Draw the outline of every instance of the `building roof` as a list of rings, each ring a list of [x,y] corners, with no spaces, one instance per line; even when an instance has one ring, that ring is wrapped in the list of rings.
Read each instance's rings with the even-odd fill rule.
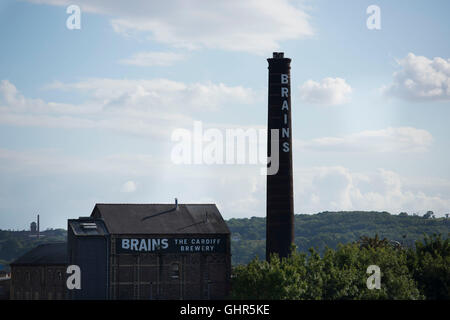
[[[176,210],[174,204],[96,204],[91,215],[92,218],[102,218],[110,234],[229,234],[230,232],[215,204],[179,204]]]
[[[56,243],[48,243],[39,245],[26,253],[10,264],[12,265],[67,265],[67,242],[58,242]]]

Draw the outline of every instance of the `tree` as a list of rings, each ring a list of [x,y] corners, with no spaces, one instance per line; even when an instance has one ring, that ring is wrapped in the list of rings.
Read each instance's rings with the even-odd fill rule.
[[[270,299],[278,300],[295,299],[300,299],[306,289],[305,284],[301,279],[305,277],[304,259],[305,255],[296,255],[295,258],[283,259],[280,260],[276,255],[272,257],[270,263],[266,261],[262,261],[257,258],[253,260],[246,266],[242,265],[235,268],[232,285],[232,299],[239,299],[265,300]]]
[[[378,234],[376,234],[374,238],[372,238],[365,236],[360,237],[360,239],[358,242],[362,248],[379,248],[386,247],[389,245],[389,241],[386,238],[382,239],[379,238]]]
[[[431,236],[425,236],[424,242],[418,241],[417,240],[415,250],[411,249],[408,253],[408,267],[418,285],[419,290],[425,295],[427,299],[450,299],[450,243],[448,237],[445,241],[441,235],[435,235]]]
[[[423,299],[424,297],[419,290],[408,267],[407,251],[403,250],[396,250],[383,241],[376,236],[376,240],[367,238],[368,243],[384,244],[375,246],[362,246],[357,243],[342,245],[336,250],[327,248],[322,258],[314,249],[309,249],[309,255],[293,251],[288,258],[279,259],[275,256],[268,262],[255,259],[247,265],[242,265],[235,268],[233,273],[232,294],[232,299],[312,299],[316,300],[325,299],[329,300],[344,299]],[[366,272],[369,265],[376,265],[380,267],[382,274],[382,285],[380,290],[371,290],[367,288],[366,281],[368,276]]]
[[[295,215],[295,243],[301,252],[308,253],[308,249],[313,247],[323,256],[326,247],[337,249],[339,243],[350,243],[358,240],[361,236],[374,237],[377,232],[381,239],[386,238],[406,245],[413,246],[414,242],[423,238],[423,233],[431,234],[435,233],[448,234],[448,220],[436,219],[424,219],[412,215],[401,217],[380,212],[325,212],[320,214],[310,215]],[[232,234],[239,234],[241,241],[231,241],[232,261],[233,265],[248,263],[257,255],[260,259],[265,259],[265,238],[266,234],[265,225],[265,218],[253,218],[249,219],[234,219],[226,220]],[[408,235],[407,241],[401,237],[406,234]]]
[[[425,215],[422,217],[425,219],[429,219],[434,218],[434,212],[432,211],[427,211]]]

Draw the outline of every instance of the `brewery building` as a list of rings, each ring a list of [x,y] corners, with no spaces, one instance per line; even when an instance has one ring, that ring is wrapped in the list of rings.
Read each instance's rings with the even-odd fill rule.
[[[81,271],[81,290],[70,290],[68,298],[75,299],[223,299],[229,294],[231,271],[230,232],[215,204],[178,204],[173,204],[96,204],[90,217],[68,220],[68,265],[78,265]]]

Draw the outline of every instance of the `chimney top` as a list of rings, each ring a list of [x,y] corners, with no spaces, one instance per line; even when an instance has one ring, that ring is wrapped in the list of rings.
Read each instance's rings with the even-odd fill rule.
[[[273,58],[276,59],[283,59],[284,57],[284,52],[273,52]]]

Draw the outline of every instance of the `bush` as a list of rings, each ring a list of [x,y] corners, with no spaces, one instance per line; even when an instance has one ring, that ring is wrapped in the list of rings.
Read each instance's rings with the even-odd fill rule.
[[[415,248],[409,249],[393,247],[377,238],[372,239],[364,238],[370,245],[364,245],[357,243],[341,245],[335,250],[327,248],[322,257],[315,249],[310,249],[309,254],[299,253],[294,249],[290,257],[281,259],[273,255],[270,262],[254,259],[247,265],[242,265],[234,268],[233,275],[231,299],[265,299],[280,300],[293,299],[297,300],[308,299],[320,300],[361,299],[406,299],[410,300],[423,299],[450,299],[450,247],[449,240],[444,240],[439,236],[425,237],[424,242],[417,242]],[[381,288],[371,290],[367,288],[367,280],[369,276],[367,269],[371,264],[380,267],[381,273]],[[386,245],[372,245],[382,243]]]
[[[418,285],[419,290],[425,295],[427,299],[450,299],[450,246],[449,239],[443,240],[441,235],[435,235],[431,236],[425,236],[424,243],[420,242],[416,242],[416,246],[415,250],[410,250],[408,254],[408,262],[409,269]]]

